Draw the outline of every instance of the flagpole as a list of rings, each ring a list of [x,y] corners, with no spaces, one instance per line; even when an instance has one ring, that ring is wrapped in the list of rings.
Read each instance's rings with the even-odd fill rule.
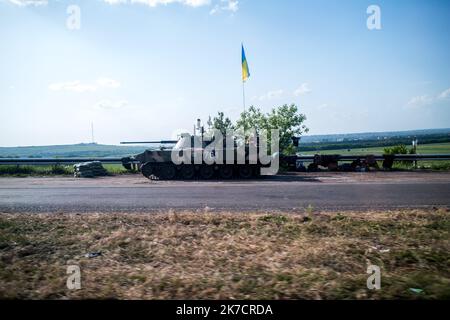
[[[246,109],[245,92],[245,82],[244,80],[242,84],[243,92],[243,102],[244,118],[244,133],[245,135],[246,127],[246,113],[245,115]]]
[[[246,111],[246,107],[245,94],[245,83],[244,80],[242,85],[243,91],[243,106],[244,112]]]
[[[246,131],[246,110],[245,91],[245,83],[248,78],[250,75],[248,68],[247,60],[246,60],[244,48],[243,43],[241,43],[242,53],[241,52],[242,62],[242,80],[243,100],[243,104],[244,124],[244,135]]]

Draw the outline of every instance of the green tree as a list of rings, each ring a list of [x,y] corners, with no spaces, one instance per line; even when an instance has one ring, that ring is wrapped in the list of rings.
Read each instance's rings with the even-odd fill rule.
[[[298,107],[294,104],[288,105],[286,104],[277,108],[273,108],[270,113],[264,113],[258,108],[252,106],[246,111],[241,113],[240,117],[236,124],[236,127],[247,130],[251,128],[255,128],[258,133],[265,129],[270,133],[271,129],[280,129],[280,151],[284,154],[291,154],[295,153],[297,148],[293,144],[292,137],[301,135],[309,130],[303,123],[306,119],[306,116],[298,112]],[[270,134],[269,136],[269,143],[270,141]]]
[[[227,116],[226,118],[223,112],[218,112],[218,115],[212,119],[212,127],[215,129],[220,130],[221,134],[225,136],[227,130],[233,129],[234,127],[232,122]]]
[[[246,131],[251,128],[256,129],[258,133],[260,130],[268,128],[268,119],[266,114],[262,113],[260,109],[252,106],[242,113],[236,123],[236,128],[242,129]]]

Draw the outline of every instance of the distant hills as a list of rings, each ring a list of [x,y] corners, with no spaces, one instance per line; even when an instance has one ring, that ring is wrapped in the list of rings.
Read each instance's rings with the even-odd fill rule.
[[[355,141],[360,140],[387,140],[391,138],[400,138],[420,136],[435,135],[450,135],[450,128],[445,128],[441,129],[429,129],[417,130],[403,131],[381,132],[354,133],[342,134],[316,135],[310,135],[302,136],[301,142],[305,143],[332,142]]]
[[[390,146],[400,144],[410,145],[412,138],[417,137],[420,144],[439,143],[450,142],[450,129],[431,129],[427,130],[419,130],[392,132],[360,133],[321,135],[302,136],[300,143],[300,151],[335,150],[349,148],[378,147]],[[105,145],[92,143],[88,144],[83,144],[44,146],[9,147],[0,147],[0,157],[5,158],[15,158],[19,157],[28,158],[59,158],[82,157],[124,157],[138,154],[151,147],[145,145],[129,146]]]
[[[418,139],[419,145],[430,144],[438,144],[450,142],[450,129],[434,129],[430,130],[419,130],[395,132],[363,133],[349,134],[329,135],[302,137],[299,150],[301,152],[305,152],[329,150],[353,149],[379,147],[383,148],[385,147],[399,145],[411,146],[413,139]]]
[[[138,154],[149,148],[144,146],[124,146],[108,145],[94,144],[89,144],[60,145],[46,146],[38,146],[16,147],[0,147],[0,157],[5,158],[23,157],[30,158],[59,158],[82,157],[123,157]]]

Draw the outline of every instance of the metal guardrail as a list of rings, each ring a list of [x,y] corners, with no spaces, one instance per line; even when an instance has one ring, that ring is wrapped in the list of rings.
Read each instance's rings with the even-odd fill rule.
[[[420,154],[416,155],[396,155],[395,158],[396,161],[401,160],[421,161],[426,161],[445,160],[450,160],[450,154]]]
[[[371,154],[361,155],[347,155],[331,154],[323,155],[318,154],[314,155],[282,156],[280,160],[291,169],[295,168],[298,172],[299,169],[312,171],[317,170],[321,167],[329,167],[327,168],[334,171],[339,170],[347,171],[350,170],[358,170],[358,168],[364,168],[368,169],[373,168],[379,168],[379,162],[382,162],[382,167],[385,169],[392,169],[394,162],[405,161],[412,163],[416,166],[421,161],[431,161],[450,160],[450,154],[416,154],[378,155]],[[348,163],[339,165],[339,162],[352,162]],[[305,163],[308,164],[307,169]]]
[[[412,155],[398,154],[393,156],[394,161],[431,161],[450,160],[450,154],[418,154]],[[336,159],[342,161],[354,161],[360,159],[364,159],[370,156],[375,160],[383,161],[386,157],[385,155],[368,155],[370,154],[362,155],[334,155],[330,154],[330,156],[336,156]],[[295,157],[299,160],[308,161],[313,161],[316,155],[302,155]]]
[[[122,158],[0,158],[0,165],[67,165],[86,162],[99,161],[106,164],[123,164]],[[126,163],[134,163],[128,161]]]

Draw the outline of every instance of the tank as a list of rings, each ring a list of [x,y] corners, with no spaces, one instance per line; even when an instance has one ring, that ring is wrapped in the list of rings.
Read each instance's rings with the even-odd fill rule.
[[[206,138],[202,135],[181,134],[178,141],[169,140],[163,141],[139,142],[142,143],[155,143],[160,144],[159,150],[155,149],[146,151],[131,158],[131,161],[138,164],[139,171],[146,177],[150,179],[169,180],[189,180],[198,179],[205,180],[216,179],[227,180],[235,178],[246,179],[261,177],[261,168],[269,166],[261,163],[257,156],[259,149],[258,140],[254,143],[244,143],[234,138],[229,140],[223,138],[222,144],[217,149],[217,141],[212,138]],[[172,147],[164,146],[172,143]],[[250,152],[248,150],[257,151],[254,157],[255,152]],[[136,142],[129,142],[125,144],[138,143]],[[229,161],[231,157],[233,160]]]

